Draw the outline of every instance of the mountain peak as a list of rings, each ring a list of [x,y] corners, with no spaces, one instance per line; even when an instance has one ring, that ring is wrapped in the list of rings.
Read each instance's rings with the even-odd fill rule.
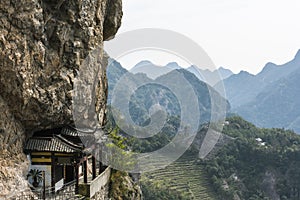
[[[151,61],[145,60],[143,61],[141,61],[134,66],[134,67],[138,67],[150,65],[154,65],[153,64]]]
[[[272,62],[268,62],[265,66],[266,68],[270,68],[277,67],[277,65],[276,64]]]
[[[238,73],[240,74],[249,75],[252,75],[250,73],[244,70],[242,70]]]
[[[219,67],[218,69],[219,73],[226,73],[231,75],[234,74],[231,70],[223,67]]]
[[[273,70],[273,69],[277,67],[278,66],[274,63],[270,62],[268,62],[264,67],[262,70],[258,75],[264,74],[269,72]]]
[[[296,54],[295,57],[295,59],[300,59],[300,49],[299,49]]]
[[[166,67],[172,69],[181,69],[181,68],[178,64],[177,62],[171,62],[167,64]]]
[[[240,79],[244,79],[252,77],[254,77],[256,76],[244,70],[242,70],[237,74],[233,74],[236,79],[238,77]]]

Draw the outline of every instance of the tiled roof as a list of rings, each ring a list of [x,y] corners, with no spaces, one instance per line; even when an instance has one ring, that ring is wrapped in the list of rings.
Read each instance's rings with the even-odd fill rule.
[[[95,134],[103,134],[96,129],[95,130],[89,129],[77,129],[72,127],[66,126],[68,127],[63,127],[41,131],[34,133],[32,137],[28,139],[24,149],[25,152],[39,151],[56,152],[70,153],[79,152],[83,151],[85,145],[89,146],[91,143],[95,143]]]
[[[53,152],[72,153],[83,151],[81,150],[83,149],[79,146],[63,139],[63,137],[58,136],[55,136],[51,137],[36,137],[30,138],[27,142],[25,146],[24,151],[40,151]]]
[[[63,129],[62,127],[61,133],[62,135],[66,135],[76,137],[85,137],[93,135],[94,131],[92,130],[78,130],[74,128],[64,127]]]
[[[79,136],[79,133],[75,130],[68,128],[62,128],[61,133],[61,134],[66,135],[72,136],[76,137]]]

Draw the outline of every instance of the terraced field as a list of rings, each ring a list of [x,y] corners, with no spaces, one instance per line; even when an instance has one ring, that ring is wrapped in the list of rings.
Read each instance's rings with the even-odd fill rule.
[[[171,192],[179,193],[187,199],[200,200],[212,200],[216,199],[214,195],[209,181],[203,168],[200,164],[196,162],[196,155],[189,153],[185,153],[181,158],[172,164],[163,169],[158,170],[144,174],[141,181],[147,181],[154,185],[162,186],[167,189]]]

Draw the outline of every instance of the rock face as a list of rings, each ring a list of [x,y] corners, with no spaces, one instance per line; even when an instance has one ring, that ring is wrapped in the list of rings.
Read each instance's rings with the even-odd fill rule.
[[[26,157],[23,153],[22,149],[22,145],[25,138],[24,129],[20,123],[16,121],[14,117],[9,110],[9,108],[0,96],[0,160],[0,199],[7,199],[17,191],[21,192],[27,192],[26,187],[28,190],[26,182],[24,178],[26,174],[27,166],[28,163]]]
[[[35,131],[73,123],[72,109],[74,102],[73,95],[87,95],[84,93],[74,92],[74,85],[81,86],[83,90],[92,90],[81,104],[76,105],[77,113],[85,119],[97,118],[102,126],[105,119],[107,84],[105,69],[105,62],[102,62],[103,52],[103,41],[113,38],[121,24],[122,10],[122,0],[2,0],[0,4],[0,108],[0,192],[1,198],[19,187],[25,187],[21,184],[17,185],[13,183],[17,174],[22,178],[22,172],[19,168],[26,159],[21,150],[27,134]],[[86,61],[86,58],[93,50],[97,55]],[[13,189],[7,181],[11,181],[17,188]],[[94,94],[97,98],[89,99]],[[92,117],[90,113],[97,113]],[[9,171],[3,169],[16,169]],[[81,79],[77,78],[80,73]]]

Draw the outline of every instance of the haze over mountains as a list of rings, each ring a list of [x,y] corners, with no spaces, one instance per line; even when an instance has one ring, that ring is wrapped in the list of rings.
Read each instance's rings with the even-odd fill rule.
[[[233,72],[231,70],[221,67],[217,69],[212,71],[208,69],[203,70],[195,66],[192,66],[186,69],[192,73],[201,80],[207,83],[212,86],[213,86],[220,81],[225,79],[233,75]]]
[[[111,59],[107,71],[109,88],[108,101],[112,100],[112,92],[124,75],[127,81],[133,81],[138,84],[145,83],[165,82],[171,79],[171,83],[180,88],[183,83],[179,81],[173,81],[179,73],[187,80],[198,98],[199,106],[192,103],[183,105],[192,109],[194,113],[197,106],[201,114],[199,123],[204,123],[210,120],[211,109],[212,105],[211,95],[227,103],[227,113],[234,113],[242,117],[234,116],[227,118],[224,124],[222,133],[232,140],[229,144],[222,146],[213,153],[210,158],[200,162],[188,161],[189,156],[199,153],[190,151],[181,158],[188,164],[184,164],[180,161],[154,173],[143,177],[143,194],[150,199],[155,199],[162,194],[169,196],[163,191],[168,191],[168,195],[181,191],[183,185],[183,190],[188,192],[182,195],[190,200],[189,191],[192,191],[192,195],[198,195],[199,200],[210,195],[209,189],[214,187],[213,193],[220,197],[212,197],[217,199],[260,199],[267,197],[271,199],[298,199],[299,193],[299,177],[294,175],[299,174],[299,137],[294,132],[285,130],[280,128],[292,129],[300,135],[300,50],[293,60],[282,65],[278,65],[268,62],[261,72],[256,75],[251,74],[245,71],[235,74],[228,70],[221,68],[212,72],[208,70],[200,70],[193,66],[186,69],[181,68],[177,63],[170,63],[165,66],[156,66],[148,61],[143,61],[137,64],[131,71],[127,71],[116,61]],[[181,119],[177,118],[181,111],[181,105],[176,96],[165,87],[161,87],[154,84],[142,85],[135,90],[128,104],[132,120],[140,126],[147,126],[153,109],[160,106],[164,108],[168,114],[175,117],[166,121],[178,123]],[[134,147],[140,148],[142,152],[148,152],[149,148],[160,147],[168,143],[173,136],[171,130],[177,132],[170,122],[158,136],[135,143]],[[201,176],[202,170],[209,174],[212,185],[207,185]],[[160,191],[151,185],[155,180],[167,186]],[[221,96],[217,91],[222,85],[226,89],[226,98]],[[123,97],[122,91],[135,89],[130,86],[125,86],[121,92],[117,91],[121,98]],[[258,128],[241,118],[241,117],[263,128]],[[217,76],[222,80],[214,85]],[[174,170],[179,177],[173,180]],[[176,170],[194,173],[177,173]],[[172,196],[164,199],[178,199]],[[224,182],[229,186],[224,190]],[[269,127],[278,129],[264,129]],[[172,184],[172,191],[168,188]],[[207,188],[199,191],[198,188]],[[196,142],[196,147],[200,145]]]
[[[138,63],[129,71],[134,74],[141,73],[142,73],[146,74],[149,78],[154,79],[158,78],[158,77],[168,73],[176,69],[181,69],[181,68],[176,62],[170,63],[165,66],[160,66],[156,65],[149,61],[142,61]]]
[[[245,71],[242,71],[238,74],[233,75],[223,81],[224,85],[226,88],[226,93],[228,100],[232,103],[232,108],[236,108],[243,104],[250,102],[254,98],[268,85],[274,83],[282,78],[289,76],[291,73],[300,68],[300,50],[297,54],[293,60],[285,64],[281,65],[277,65],[273,63],[267,63],[261,72],[256,75],[253,75]],[[218,88],[218,83],[214,88]]]
[[[255,75],[242,71],[238,74],[233,75],[223,81],[226,92],[226,97],[229,101],[231,105],[231,111],[239,115],[258,126],[271,128],[272,127],[292,129],[298,133],[300,133],[300,59],[300,52],[299,50],[293,60],[282,65],[277,65],[273,63],[268,63],[259,74]],[[217,83],[214,88],[218,89],[222,83]]]
[[[142,73],[146,74],[149,78],[154,79],[155,79],[172,71],[173,70],[179,69],[183,69],[182,67],[178,65],[179,64],[175,62],[171,62],[164,66],[160,66],[156,65],[149,61],[145,60],[140,62],[133,67],[130,71],[130,72],[134,74],[138,73]],[[192,65],[186,69],[184,69],[194,74],[198,79],[207,83],[212,86],[214,85],[221,80],[225,79],[233,75],[233,71],[221,67],[212,71],[208,69],[202,69],[196,66]]]
[[[178,76],[187,81],[191,90],[195,93],[197,100],[193,101],[186,98],[192,113],[197,106],[200,112],[200,123],[210,121],[213,101],[212,103],[210,96],[214,96],[214,97],[218,103],[223,102],[225,106],[224,106],[227,112],[230,107],[229,102],[227,101],[209,85],[198,79],[197,76],[187,70],[183,69],[176,63],[170,63],[166,66],[163,67],[155,65],[148,61],[143,61],[137,64],[130,72],[123,68],[120,63],[110,58],[110,63],[107,69],[108,83],[109,92],[108,93],[108,103],[110,104],[112,100],[112,93],[117,83],[121,78],[123,76],[138,84],[143,83],[150,83],[150,84],[140,87],[136,90],[129,103],[133,119],[136,123],[141,125],[146,122],[149,115],[149,111],[153,105],[161,105],[169,114],[180,116],[184,105],[179,105],[178,96],[174,96],[173,91],[168,91],[168,89],[151,83],[167,83],[164,85],[174,85],[184,96],[184,83],[178,80]],[[221,112],[221,106],[216,104],[214,112]],[[128,90],[132,90],[130,86],[125,89]],[[198,105],[193,104],[198,101]]]
[[[227,93],[225,98],[229,101],[231,109],[230,112],[238,114],[249,121],[260,127],[273,128],[282,128],[291,129],[300,134],[300,49],[293,60],[282,65],[277,65],[273,63],[267,63],[261,72],[256,75],[243,71],[235,75],[231,71],[221,67],[217,70],[212,71],[208,70],[202,70],[194,66],[184,69],[175,62],[170,63],[165,66],[158,66],[148,61],[142,61],[135,66],[130,72],[141,77],[144,73],[144,78],[148,78],[153,80],[159,78],[167,78],[173,70],[181,71],[191,80],[194,86],[202,84],[202,81],[212,85],[218,92],[223,85]],[[112,88],[119,77],[128,72],[119,63],[114,62],[113,67],[108,68],[109,84]],[[201,82],[194,81],[196,76]],[[199,92],[201,90],[199,85]]]

